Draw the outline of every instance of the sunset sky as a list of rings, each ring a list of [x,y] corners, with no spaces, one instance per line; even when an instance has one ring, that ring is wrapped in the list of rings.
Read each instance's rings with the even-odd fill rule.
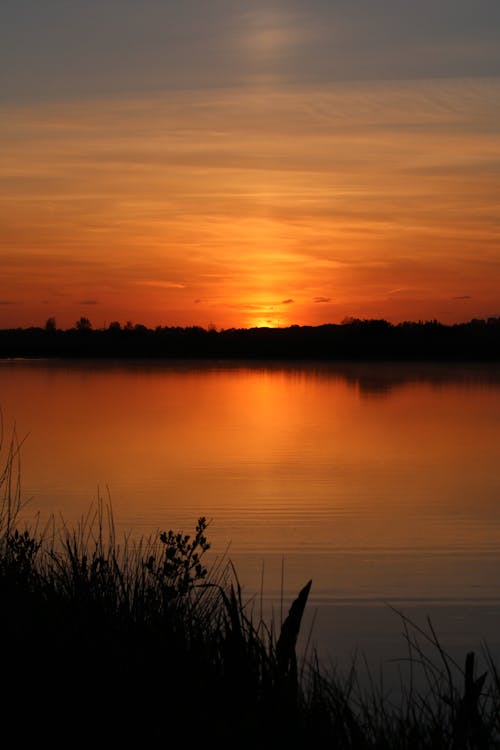
[[[3,0],[0,6],[0,327],[43,325],[50,315],[65,329],[84,315],[98,328],[115,320],[148,325],[214,325],[219,328],[339,322],[345,317],[384,318],[391,321],[437,319],[446,323],[500,315],[500,1],[492,0],[118,0]]]

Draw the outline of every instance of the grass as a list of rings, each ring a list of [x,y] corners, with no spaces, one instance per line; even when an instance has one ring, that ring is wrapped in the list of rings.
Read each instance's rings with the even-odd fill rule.
[[[402,685],[400,700],[394,705],[374,681],[368,691],[362,688],[355,663],[347,676],[326,673],[314,652],[298,663],[296,644],[312,581],[304,585],[280,626],[254,619],[251,608],[243,600],[236,572],[227,559],[206,568],[207,521],[200,517],[192,535],[170,530],[142,540],[117,539],[110,507],[100,502],[75,529],[51,525],[43,529],[23,527],[19,461],[20,447],[15,437],[4,447],[4,468],[0,476],[0,626],[2,695],[0,736],[10,745],[50,742],[52,746],[202,747],[210,744],[222,748],[336,748],[357,750],[387,748],[468,750],[500,747],[500,673],[489,654],[487,672],[476,675],[476,654],[466,653],[463,667],[446,654],[430,622],[426,631],[401,615],[408,649],[408,678]],[[417,669],[425,675],[425,688],[416,690],[414,676]]]

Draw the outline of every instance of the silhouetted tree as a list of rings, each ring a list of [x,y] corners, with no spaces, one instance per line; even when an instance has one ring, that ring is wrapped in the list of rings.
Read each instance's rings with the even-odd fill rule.
[[[56,330],[56,321],[55,317],[49,317],[46,322],[45,325],[45,331],[48,333],[54,333]]]
[[[86,317],[82,316],[76,323],[76,329],[79,331],[83,332],[92,330],[92,324],[90,320]]]

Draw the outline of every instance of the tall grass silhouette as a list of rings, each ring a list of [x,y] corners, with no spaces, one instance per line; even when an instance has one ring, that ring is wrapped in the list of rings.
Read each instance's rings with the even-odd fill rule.
[[[0,539],[0,625],[3,738],[23,744],[49,742],[54,746],[170,746],[197,747],[214,743],[219,747],[244,748],[321,747],[363,750],[367,748],[446,748],[462,750],[500,747],[500,673],[487,651],[488,670],[476,676],[476,654],[467,652],[463,668],[447,655],[429,620],[426,631],[400,614],[407,646],[409,671],[397,701],[389,699],[373,682],[367,693],[355,663],[346,676],[327,672],[315,653],[298,658],[297,642],[312,582],[307,581],[280,624],[255,619],[249,602],[244,601],[236,570],[224,556],[208,566],[206,554],[209,549],[207,520],[199,517],[192,534],[170,529],[140,540],[117,537],[111,506],[99,500],[75,528],[52,523],[41,529],[23,524],[19,440],[2,436]],[[425,676],[425,689],[417,689],[413,678],[417,670]]]

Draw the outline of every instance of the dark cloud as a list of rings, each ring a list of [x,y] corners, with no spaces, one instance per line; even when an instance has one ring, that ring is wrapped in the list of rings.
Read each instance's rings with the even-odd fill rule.
[[[317,297],[313,298],[313,301],[316,303],[327,303],[331,301],[331,298],[329,297],[325,297],[319,296],[321,297]]]
[[[15,305],[16,303],[15,301],[9,300],[0,300],[0,305]]]
[[[288,299],[283,300],[281,304],[290,304],[294,303],[294,300],[290,298]]]
[[[86,300],[80,300],[79,299],[78,304],[87,305],[96,305],[100,303],[96,300],[92,299],[88,299]]]
[[[198,299],[194,299],[194,303],[197,304],[201,303],[201,299],[197,298]]]
[[[469,295],[458,295],[460,296],[455,296],[451,299],[458,300],[468,300],[473,298]]]

